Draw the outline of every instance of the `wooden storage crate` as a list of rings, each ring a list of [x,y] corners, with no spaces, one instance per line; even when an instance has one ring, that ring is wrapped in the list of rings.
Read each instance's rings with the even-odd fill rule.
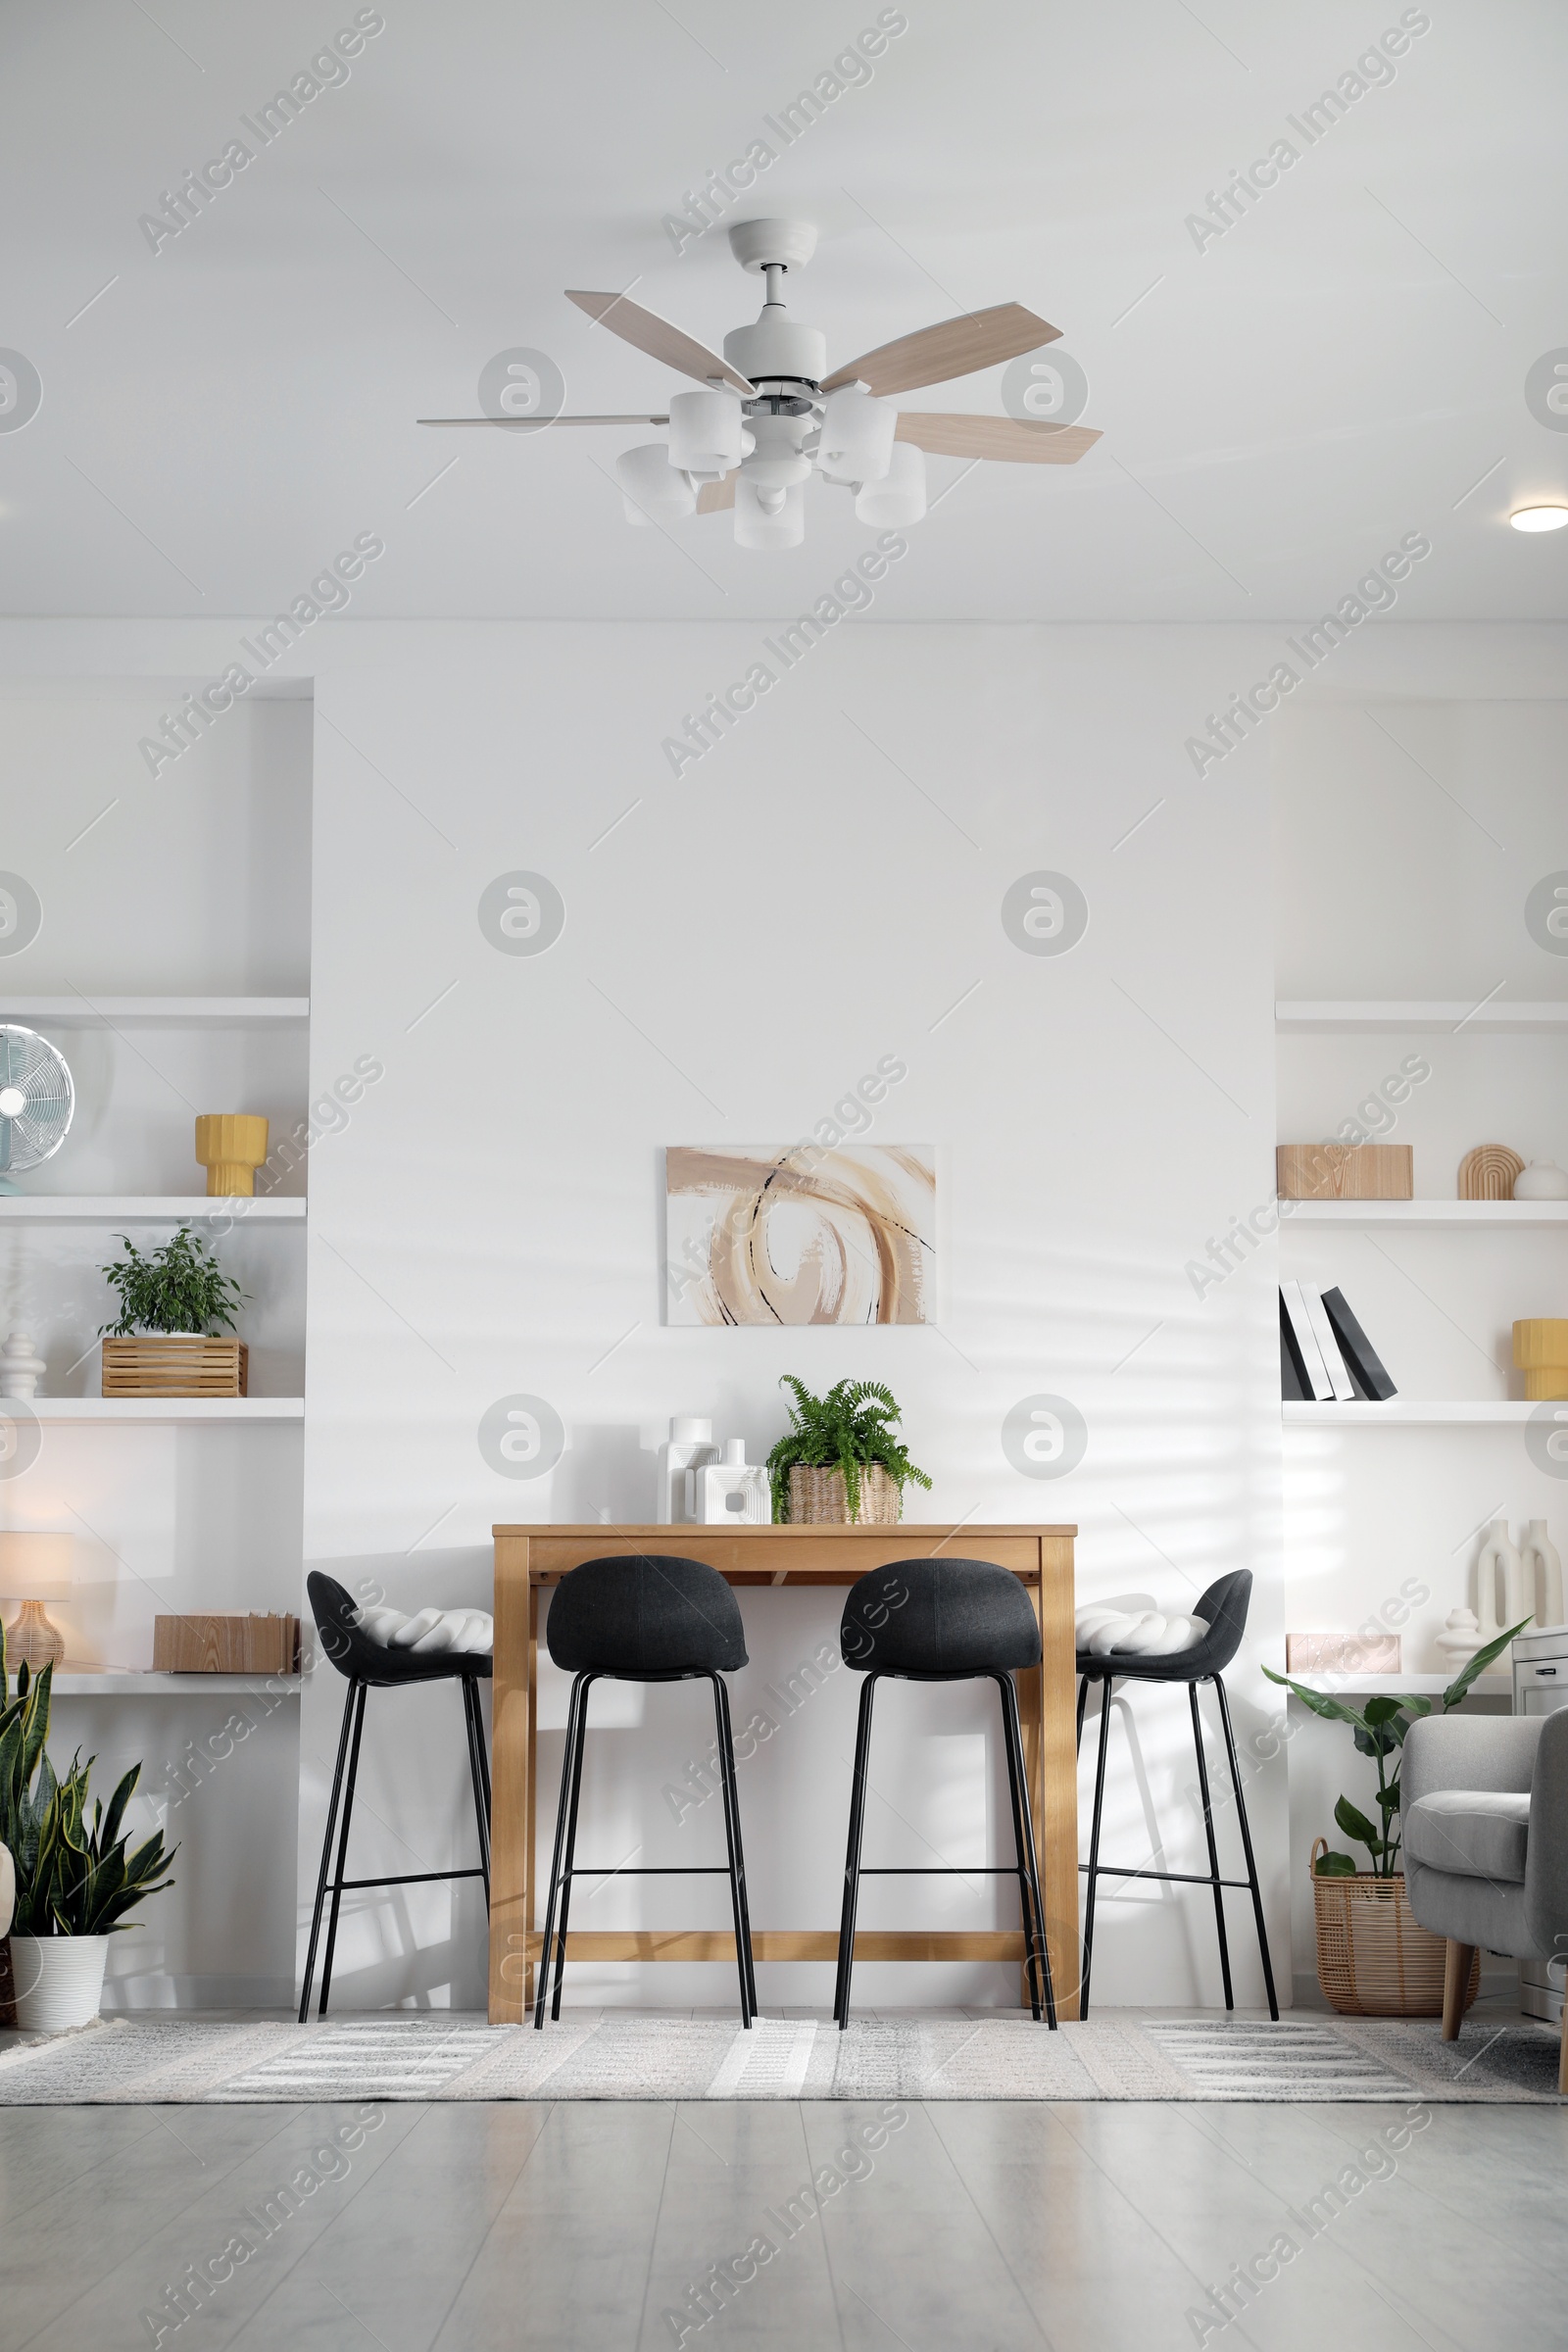
[[[1279,1145],[1276,1152],[1277,1191],[1282,1200],[1404,1200],[1413,1199],[1413,1149],[1406,1145],[1367,1145],[1359,1147],[1324,1143],[1312,1145]]]
[[[190,1613],[154,1616],[154,1671],[225,1674],[291,1674],[298,1671],[299,1620],[291,1615],[234,1615]]]
[[[248,1392],[248,1350],[245,1343],[234,1339],[185,1335],[140,1335],[129,1337],[107,1337],[102,1342],[102,1395],[106,1396],[243,1397]]]

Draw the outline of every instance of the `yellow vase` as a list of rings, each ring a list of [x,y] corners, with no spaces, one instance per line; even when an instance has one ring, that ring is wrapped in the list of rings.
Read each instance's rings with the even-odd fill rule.
[[[266,1117],[254,1114],[201,1114],[195,1120],[195,1157],[206,1169],[208,1196],[254,1196],[254,1169],[268,1158],[269,1124]]]

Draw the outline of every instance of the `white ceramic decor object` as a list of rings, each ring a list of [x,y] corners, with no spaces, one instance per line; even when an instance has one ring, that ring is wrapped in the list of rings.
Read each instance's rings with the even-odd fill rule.
[[[768,1474],[763,1466],[746,1464],[744,1439],[725,1441],[722,1461],[696,1468],[687,1474],[688,1507],[692,1520],[700,1524],[760,1525],[771,1522],[771,1494]]]
[[[15,1908],[15,1870],[13,1858],[8,1848],[0,1843],[0,1938],[8,1935]]]
[[[0,1396],[26,1398],[39,1395],[37,1384],[47,1371],[46,1361],[36,1350],[30,1335],[18,1331],[11,1334],[0,1348]]]
[[[1536,1629],[1555,1628],[1564,1624],[1564,1596],[1561,1559],[1547,1533],[1547,1523],[1541,1518],[1526,1523],[1521,1548],[1524,1563],[1527,1600],[1533,1597]]]
[[[1568,1173],[1551,1161],[1533,1161],[1513,1180],[1513,1200],[1568,1200]]]
[[[689,1518],[686,1494],[688,1471],[718,1459],[717,1449],[712,1444],[712,1424],[710,1418],[693,1416],[673,1416],[670,1422],[670,1437],[659,1449],[655,1522],[660,1525],[684,1523]]]
[[[1506,1519],[1492,1522],[1478,1556],[1476,1612],[1483,1645],[1533,1612],[1525,1593],[1525,1569],[1519,1552],[1510,1541]],[[1501,1591],[1499,1617],[1499,1583]]]
[[[45,1937],[12,1935],[11,1950],[17,2023],[24,2032],[58,2033],[83,2028],[99,2015],[110,1936],[106,1935]]]
[[[1450,1611],[1444,1629],[1436,1638],[1436,1645],[1446,1663],[1456,1672],[1482,1647],[1482,1635],[1475,1612],[1461,1606]]]

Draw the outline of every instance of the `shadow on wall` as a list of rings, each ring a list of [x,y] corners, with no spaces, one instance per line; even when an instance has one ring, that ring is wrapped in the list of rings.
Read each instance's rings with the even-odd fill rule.
[[[639,1525],[651,1521],[655,1507],[657,1454],[643,1446],[638,1425],[577,1423],[572,1424],[569,1445],[553,1473],[548,1510],[540,1515],[561,1524]],[[494,1517],[504,1521],[510,1514],[498,1501]]]

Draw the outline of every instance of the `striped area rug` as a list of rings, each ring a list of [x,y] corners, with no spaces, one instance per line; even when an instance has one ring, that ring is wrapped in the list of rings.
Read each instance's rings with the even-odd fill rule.
[[[905,2014],[859,2017],[843,2035],[822,2016],[764,2017],[743,2034],[732,2016],[570,2010],[541,2033],[460,2015],[395,2014],[306,2024],[125,2016],[56,2038],[0,2037],[0,2106],[543,2100],[1149,2101],[1556,2103],[1557,2034],[1530,2024],[1467,2024],[1459,2042],[1444,2045],[1434,2023],[1287,2017],[1277,2024],[1217,2015],[1104,2012],[1054,2034],[1015,2014]]]

